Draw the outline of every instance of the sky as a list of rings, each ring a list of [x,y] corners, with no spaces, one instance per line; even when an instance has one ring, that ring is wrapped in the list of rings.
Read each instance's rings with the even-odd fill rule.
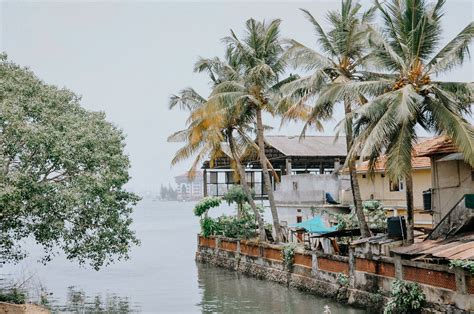
[[[284,38],[293,38],[313,48],[317,48],[315,37],[309,22],[303,18],[300,8],[308,9],[325,28],[326,24],[324,17],[328,9],[338,9],[340,1],[227,1],[110,1],[0,1],[0,50],[6,52],[11,60],[34,71],[36,75],[47,83],[67,88],[82,96],[82,104],[86,109],[105,112],[108,120],[126,133],[126,151],[131,161],[130,173],[132,178],[128,186],[135,191],[158,191],[161,184],[174,183],[173,177],[184,172],[191,165],[191,160],[172,167],[170,162],[174,153],[180,145],[176,143],[167,143],[166,138],[172,133],[185,127],[186,113],[176,110],[168,111],[168,100],[171,95],[186,87],[193,87],[204,96],[210,92],[206,75],[193,73],[192,69],[199,56],[204,57],[222,56],[224,49],[221,39],[232,29],[241,35],[246,20],[252,17],[259,20],[282,19],[281,31]],[[445,6],[442,37],[444,44],[474,19],[474,2],[470,0],[448,0]],[[473,61],[467,61],[463,68],[452,71],[440,79],[460,81],[474,81]],[[296,135],[300,133],[302,124],[293,124],[280,128],[278,120],[265,116],[265,122],[275,127],[271,134]],[[326,125],[325,134],[333,134],[335,124],[343,115],[339,109],[334,120]],[[372,3],[368,0],[362,4]]]

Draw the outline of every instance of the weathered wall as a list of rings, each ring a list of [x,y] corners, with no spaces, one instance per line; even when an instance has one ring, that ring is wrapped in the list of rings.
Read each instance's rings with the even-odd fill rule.
[[[337,200],[339,194],[340,182],[337,175],[333,174],[323,174],[319,175],[311,174],[299,174],[295,175],[283,175],[280,183],[276,185],[275,198],[275,202],[279,204],[306,204],[319,205],[325,203],[325,193],[330,193]]]
[[[433,220],[435,225],[448,213],[465,194],[474,193],[474,182],[472,179],[472,174],[473,169],[463,161],[456,160],[450,161],[443,161],[439,162],[438,160],[445,156],[433,156],[431,162],[433,171],[432,172],[432,184],[433,188],[432,193],[432,200]]]
[[[379,312],[387,300],[391,284],[396,278],[418,282],[423,289],[430,307],[446,312],[456,309],[461,309],[465,311],[474,311],[474,280],[472,276],[461,270],[452,270],[445,266],[409,261],[386,257],[370,258],[356,254],[351,249],[349,257],[323,254],[315,251],[296,251],[294,265],[291,270],[286,269],[281,259],[281,247],[267,244],[260,244],[232,239],[220,238],[210,240],[199,236],[196,257],[198,261],[212,264],[234,270],[263,279],[271,280],[327,297],[336,298],[342,302]],[[338,276],[341,272],[348,276],[349,282],[347,286],[338,283]]]
[[[372,194],[374,199],[382,201],[385,206],[395,206],[406,207],[406,191],[390,191],[390,180],[386,174],[384,178],[382,173],[375,173],[373,180],[367,175],[365,179],[361,173],[357,175],[361,192],[361,196],[363,200],[370,200]],[[431,188],[431,169],[418,169],[413,172],[414,205],[415,209],[423,209],[423,203],[422,192]]]

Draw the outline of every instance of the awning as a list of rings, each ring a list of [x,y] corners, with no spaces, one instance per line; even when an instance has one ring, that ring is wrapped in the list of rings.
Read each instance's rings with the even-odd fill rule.
[[[321,216],[317,216],[313,218],[312,219],[295,224],[291,225],[290,227],[302,228],[306,230],[307,232],[312,233],[317,233],[321,234],[336,231],[337,229],[337,225],[331,227],[328,221],[322,217]]]

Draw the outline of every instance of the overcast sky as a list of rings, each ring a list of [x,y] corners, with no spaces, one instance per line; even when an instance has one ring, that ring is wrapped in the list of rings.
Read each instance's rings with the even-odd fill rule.
[[[312,47],[316,47],[310,24],[304,19],[298,8],[308,8],[318,20],[324,21],[325,11],[339,8],[339,1],[313,1],[299,2],[241,1],[198,2],[120,1],[53,1],[45,2],[1,1],[1,29],[0,48],[7,53],[12,61],[31,68],[45,82],[70,89],[83,97],[82,103],[85,108],[106,113],[108,119],[126,132],[127,151],[132,163],[130,187],[137,190],[158,190],[161,183],[173,182],[173,176],[184,172],[191,162],[171,168],[170,161],[174,152],[180,145],[167,143],[166,139],[169,134],[184,127],[185,113],[167,110],[168,97],[185,87],[192,86],[205,96],[209,90],[206,75],[192,73],[193,65],[199,56],[208,57],[222,55],[223,46],[219,39],[228,35],[231,28],[241,34],[245,20],[251,17],[258,19],[282,18],[282,36],[296,39]],[[470,0],[448,0],[445,9],[443,40],[447,41],[473,20],[474,3]],[[463,81],[474,81],[473,64],[471,60],[462,68],[449,73],[444,79]],[[300,133],[301,125],[292,125],[279,130],[277,122],[272,122],[276,128],[273,133],[294,135]],[[326,134],[333,134],[334,122],[326,127]]]

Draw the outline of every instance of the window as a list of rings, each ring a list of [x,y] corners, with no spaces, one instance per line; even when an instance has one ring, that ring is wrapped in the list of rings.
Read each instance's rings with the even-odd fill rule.
[[[400,180],[390,180],[389,185],[390,191],[403,191],[404,189],[404,182]]]

